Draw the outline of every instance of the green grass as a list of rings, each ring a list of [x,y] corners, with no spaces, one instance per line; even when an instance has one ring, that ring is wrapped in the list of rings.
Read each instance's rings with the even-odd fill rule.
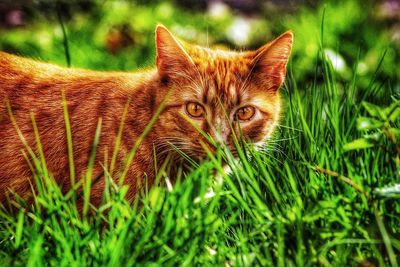
[[[133,206],[125,201],[126,186],[118,187],[106,176],[106,188],[103,206],[97,208],[90,206],[87,199],[90,189],[90,167],[84,182],[77,182],[69,194],[63,195],[48,173],[42,153],[34,157],[33,165],[39,190],[33,206],[28,207],[21,199],[13,203],[22,206],[14,213],[7,212],[7,207],[0,208],[0,266],[39,266],[43,265],[76,266],[128,266],[136,264],[150,266],[166,265],[245,266],[261,265],[266,266],[355,266],[369,262],[381,266],[397,266],[400,259],[400,211],[399,190],[393,187],[390,194],[378,189],[399,184],[400,178],[397,152],[389,148],[400,145],[394,140],[385,140],[377,147],[345,151],[344,145],[363,136],[357,128],[357,118],[369,114],[361,104],[363,100],[388,105],[396,99],[378,97],[384,89],[387,95],[394,95],[388,83],[381,84],[372,77],[369,88],[361,90],[357,88],[357,77],[343,87],[337,81],[331,65],[321,54],[321,59],[317,64],[315,79],[308,88],[298,89],[290,65],[286,84],[282,91],[285,101],[285,110],[275,136],[267,145],[265,151],[257,152],[245,146],[240,151],[238,161],[234,161],[229,151],[220,151],[188,173],[178,173],[177,181],[172,187],[164,169],[158,172],[158,185],[142,193]],[[78,211],[75,202],[82,187],[85,204],[82,212]],[[223,169],[222,161],[227,161],[233,170],[227,174]],[[65,109],[67,136],[69,131],[69,119]],[[399,128],[399,118],[395,118],[392,126]],[[317,81],[322,73],[323,81]]]
[[[222,149],[199,165],[187,159],[194,169],[189,173],[179,172],[172,187],[167,165],[158,170],[156,186],[143,191],[132,205],[123,199],[128,187],[115,184],[108,173],[113,173],[118,140],[105,171],[106,186],[103,203],[99,208],[89,205],[90,186],[92,182],[91,168],[96,150],[92,152],[86,177],[75,177],[68,111],[64,100],[64,116],[68,145],[72,190],[63,196],[46,168],[46,162],[40,147],[40,138],[36,132],[38,156],[27,147],[26,156],[31,157],[38,191],[33,205],[29,207],[23,200],[18,199],[0,208],[0,266],[37,266],[48,265],[71,266],[129,266],[133,265],[158,266],[194,265],[207,266],[357,266],[370,263],[379,266],[397,266],[400,261],[400,165],[399,161],[400,147],[400,104],[396,80],[381,82],[382,58],[368,84],[365,77],[357,77],[357,63],[352,67],[352,78],[344,80],[334,72],[331,64],[320,51],[315,67],[314,79],[310,79],[307,86],[294,78],[299,64],[290,65],[285,86],[281,90],[285,104],[282,119],[274,137],[262,151],[255,151],[250,147],[239,145],[239,159],[235,162],[230,152]],[[149,64],[147,56],[153,49],[153,23],[148,23],[150,34],[140,41],[147,49],[133,49],[136,60],[128,60],[122,55],[115,57],[112,64],[104,51],[94,50],[91,59],[74,55],[81,50],[74,48],[78,39],[84,44],[90,34],[74,31],[71,46],[73,63],[98,68],[120,68],[127,69]],[[65,61],[58,48],[66,45],[67,35],[63,27],[63,36],[54,45],[54,50],[44,46],[41,52],[58,51],[56,63]],[[30,43],[17,39],[15,43],[25,52]],[[154,15],[143,8],[135,22],[147,21],[139,16]],[[76,205],[77,198],[84,198],[83,210],[78,212]],[[228,162],[232,172],[226,173],[222,162]],[[93,137],[94,148],[99,138],[98,134]],[[12,214],[8,209],[13,205],[18,207]],[[6,40],[19,36],[11,32]],[[130,154],[131,160],[137,148],[138,142]],[[86,30],[97,27],[85,24]],[[149,124],[141,138],[151,129]],[[196,16],[197,21],[204,20],[203,16]],[[100,133],[101,120],[96,130]],[[86,47],[92,51],[90,42]],[[122,133],[122,124],[118,136]]]

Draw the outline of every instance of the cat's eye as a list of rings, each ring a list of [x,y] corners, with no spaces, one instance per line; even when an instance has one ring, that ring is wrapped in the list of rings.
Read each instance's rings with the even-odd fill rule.
[[[193,102],[190,102],[186,104],[186,110],[189,115],[195,118],[198,118],[204,116],[205,112],[204,107],[201,105],[197,103]]]
[[[249,120],[254,116],[255,112],[255,108],[251,106],[246,106],[237,110],[235,116],[236,120],[244,121],[248,121]]]

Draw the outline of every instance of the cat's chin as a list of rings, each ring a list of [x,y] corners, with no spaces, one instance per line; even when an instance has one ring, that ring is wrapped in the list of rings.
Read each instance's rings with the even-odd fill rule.
[[[266,142],[264,141],[260,141],[258,142],[252,143],[252,145],[256,151],[262,151],[265,147]]]
[[[208,159],[209,158],[209,154],[216,155],[218,150],[220,149],[225,152],[223,153],[231,155],[236,161],[239,157],[239,153],[237,149],[234,145],[223,145],[219,147],[221,148],[209,147],[208,146],[208,151],[201,151],[195,150],[187,152],[186,154],[189,155],[192,160],[198,163]],[[248,145],[250,150],[254,150],[259,152],[267,150],[266,149],[266,141],[258,141],[260,142],[248,143]],[[249,155],[248,156],[252,155],[251,154],[249,150],[247,149],[242,150]],[[223,162],[224,166],[227,162]]]

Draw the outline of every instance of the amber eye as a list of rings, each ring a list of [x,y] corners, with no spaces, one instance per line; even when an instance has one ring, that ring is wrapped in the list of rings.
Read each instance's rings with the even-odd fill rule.
[[[251,106],[245,106],[247,107],[243,107],[237,110],[235,116],[237,120],[245,121],[249,120],[254,116],[255,112],[255,108]]]
[[[199,104],[194,102],[191,102],[186,104],[186,110],[189,115],[196,118],[202,117],[204,115],[205,111],[202,105]]]

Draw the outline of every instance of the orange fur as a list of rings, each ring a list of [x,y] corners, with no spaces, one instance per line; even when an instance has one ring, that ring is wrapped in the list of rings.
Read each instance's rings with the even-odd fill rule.
[[[7,111],[6,102],[10,103],[13,115],[28,145],[33,148],[37,148],[30,115],[34,115],[38,128],[48,168],[64,192],[70,189],[68,153],[61,91],[65,92],[71,124],[76,176],[80,178],[85,173],[98,119],[102,118],[102,127],[93,177],[97,177],[103,173],[105,155],[111,158],[124,107],[130,98],[128,110],[117,160],[117,170],[122,166],[127,155],[164,98],[168,94],[165,107],[152,128],[141,144],[129,170],[125,183],[130,185],[128,197],[133,198],[146,175],[149,186],[153,183],[154,175],[153,148],[157,153],[157,162],[162,163],[170,142],[191,156],[200,157],[205,155],[199,141],[207,142],[203,136],[195,129],[195,125],[213,137],[233,148],[230,124],[237,130],[238,122],[234,120],[235,112],[241,107],[248,105],[254,106],[256,111],[253,119],[239,123],[245,138],[253,142],[263,141],[270,136],[279,117],[280,103],[278,90],[284,79],[286,67],[292,44],[292,34],[288,32],[256,51],[242,52],[224,52],[191,45],[178,41],[164,26],[158,26],[156,31],[157,69],[135,73],[103,72],[63,68],[0,52],[0,201],[4,202],[7,191],[13,190],[26,198],[31,190],[29,182],[33,174],[21,152],[24,148]],[[197,102],[205,108],[205,118],[190,118],[185,110],[187,102]],[[96,204],[101,200],[104,182],[101,178],[92,188],[92,201]]]

